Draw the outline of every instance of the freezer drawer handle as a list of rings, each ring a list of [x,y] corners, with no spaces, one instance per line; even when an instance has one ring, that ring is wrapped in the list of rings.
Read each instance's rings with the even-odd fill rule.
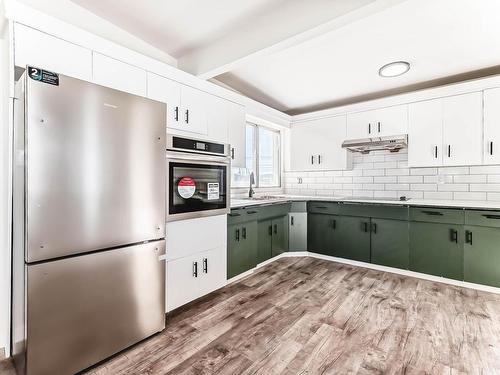
[[[208,273],[208,260],[209,259],[205,258],[203,260],[203,271],[204,273]]]
[[[424,214],[432,216],[443,216],[443,213],[442,212],[432,211],[420,211]]]
[[[500,215],[484,214],[486,215],[482,215],[486,218],[489,219],[500,220]]]
[[[198,262],[193,262],[193,275],[194,277],[198,277]]]

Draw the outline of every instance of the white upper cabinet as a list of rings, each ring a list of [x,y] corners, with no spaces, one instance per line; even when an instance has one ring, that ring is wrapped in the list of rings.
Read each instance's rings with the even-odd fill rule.
[[[92,81],[95,83],[122,91],[142,96],[146,96],[147,79],[145,70],[139,68],[98,53],[93,52],[93,74]]]
[[[347,115],[347,138],[350,139],[366,138],[405,134],[408,132],[408,105],[399,105],[380,109],[355,113]]]
[[[485,90],[484,93],[484,164],[500,164],[500,88]]]
[[[409,109],[409,167],[446,166],[475,165],[481,164],[482,160],[482,93],[475,92],[466,94],[436,99],[410,104]]]
[[[178,82],[167,79],[153,73],[147,72],[147,97],[167,104],[167,117],[166,121],[167,127],[170,127],[171,125],[180,121],[180,106],[181,86]]]
[[[410,167],[425,167],[438,166],[442,165],[442,142],[443,138],[442,115],[443,108],[442,99],[437,99],[409,104],[408,155],[408,163]]]
[[[207,116],[207,107],[209,104],[210,95],[206,93],[188,86],[182,85],[181,88],[181,108],[180,121],[176,123],[173,123],[171,127],[176,129],[199,134],[207,134],[208,125]]]
[[[216,96],[212,95],[207,95],[207,135],[208,139],[213,140],[219,142],[228,143],[228,117],[227,108],[230,104],[230,102],[226,100]]]
[[[482,92],[475,92],[466,94],[443,98],[443,165],[449,166],[472,165],[477,165],[482,163],[482,138],[483,134],[482,127]]]
[[[29,65],[88,81],[92,79],[92,52],[89,50],[17,23],[15,23],[14,33],[15,35],[15,65],[22,67]]]
[[[231,162],[233,167],[246,168],[246,109],[244,106],[229,102],[226,108],[227,112],[228,139],[231,149]]]
[[[310,170],[339,170],[346,169],[350,166],[348,162],[348,152],[340,146],[346,137],[346,116],[337,116],[335,117],[325,118],[292,125],[290,132],[290,169],[299,171]]]

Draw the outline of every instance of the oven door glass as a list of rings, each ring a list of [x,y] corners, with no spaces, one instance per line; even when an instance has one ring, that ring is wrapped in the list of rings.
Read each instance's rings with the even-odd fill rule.
[[[175,214],[218,209],[223,209],[227,207],[227,166],[220,165],[198,164],[192,164],[180,162],[169,162],[169,215]]]

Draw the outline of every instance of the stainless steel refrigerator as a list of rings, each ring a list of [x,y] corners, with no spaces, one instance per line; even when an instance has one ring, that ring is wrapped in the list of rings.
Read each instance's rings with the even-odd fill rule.
[[[12,347],[16,366],[20,372],[30,374],[74,374],[163,329],[165,322],[165,176],[166,105],[158,102],[29,66],[17,84],[15,104],[13,215],[13,260]]]

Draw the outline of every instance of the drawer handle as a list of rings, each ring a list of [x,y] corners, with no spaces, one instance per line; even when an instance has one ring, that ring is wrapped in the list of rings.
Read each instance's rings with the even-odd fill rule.
[[[316,209],[327,209],[327,207],[325,206],[315,206]]]
[[[254,214],[258,213],[258,211],[248,211],[247,214]]]
[[[452,242],[458,243],[458,231],[453,229],[450,229],[450,237]]]
[[[229,213],[229,216],[232,217],[237,217],[242,215],[238,213],[237,213]]]
[[[443,213],[434,211],[420,211],[423,213],[427,215],[434,216],[443,216]]]
[[[488,219],[500,220],[500,215],[484,214],[483,216]]]

